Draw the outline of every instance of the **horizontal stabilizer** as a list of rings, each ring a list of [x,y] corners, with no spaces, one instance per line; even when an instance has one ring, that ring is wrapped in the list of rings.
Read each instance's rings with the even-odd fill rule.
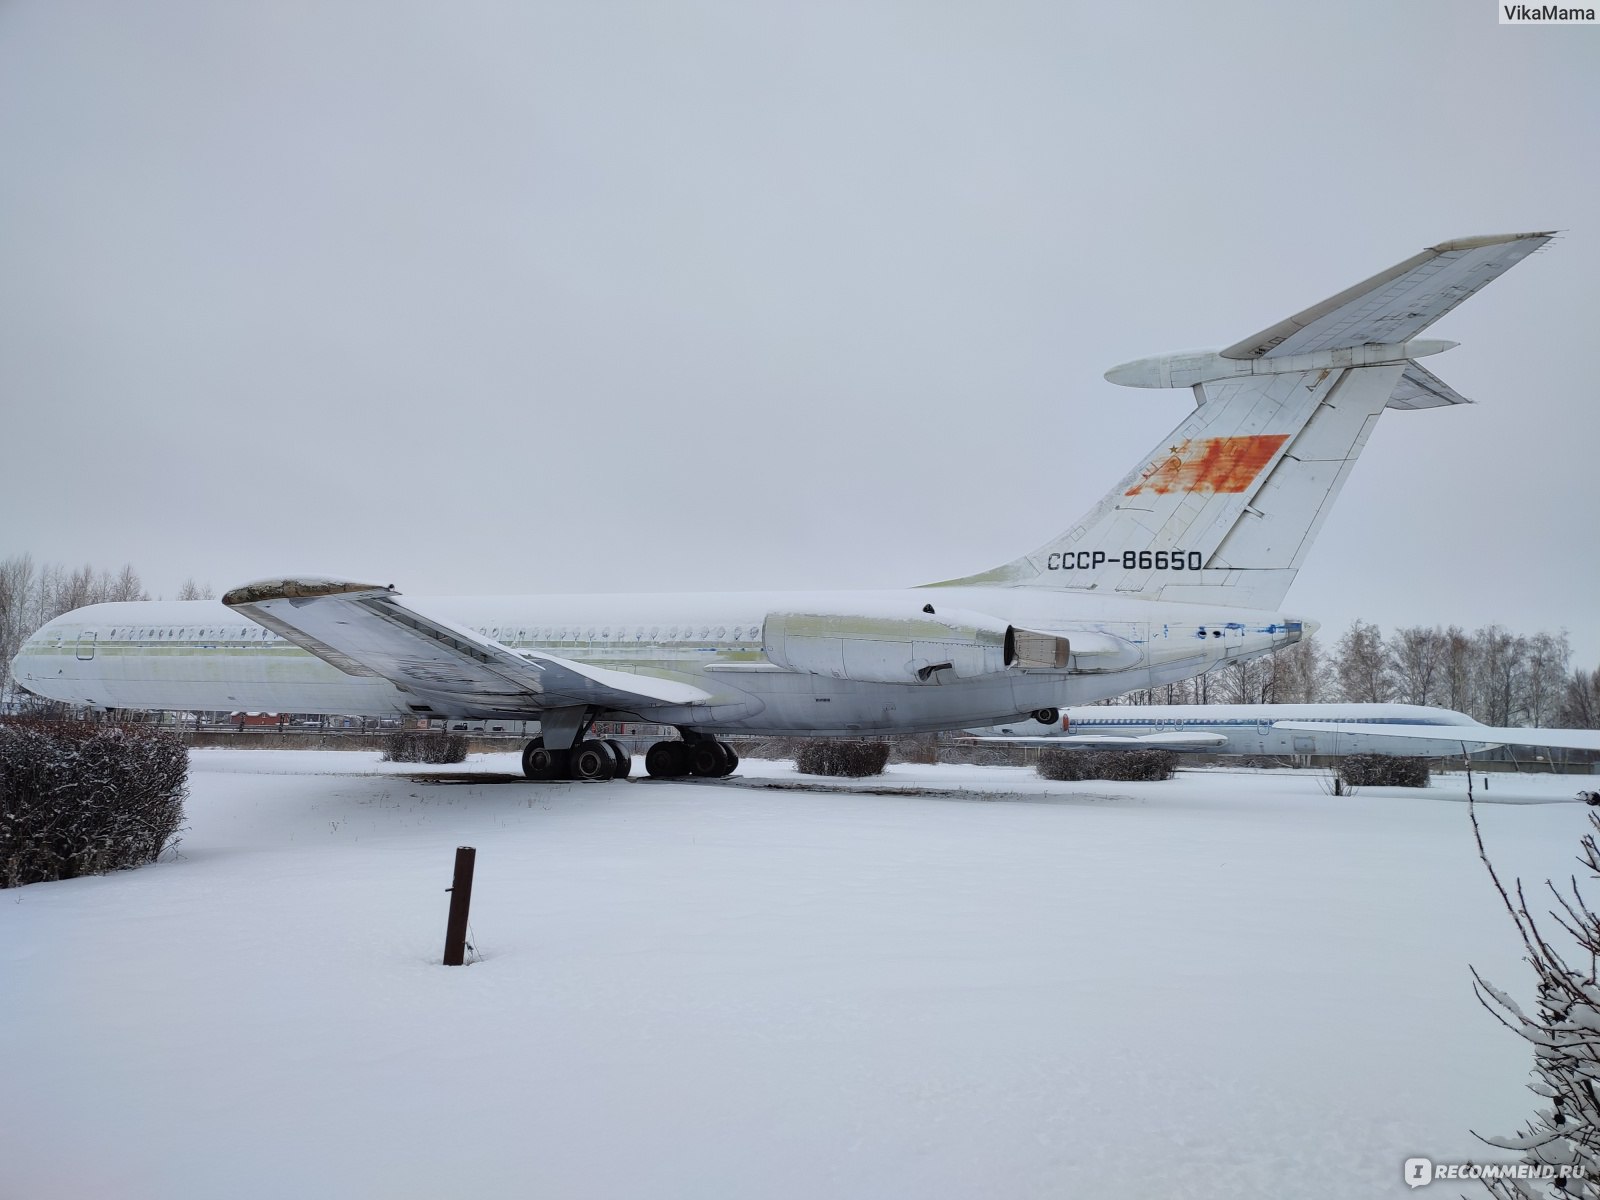
[[[1551,239],[1552,231],[1456,239],[1433,247],[1221,351],[1222,357],[1238,359],[1281,357],[1374,343],[1391,344],[1409,341],[1491,281]]]

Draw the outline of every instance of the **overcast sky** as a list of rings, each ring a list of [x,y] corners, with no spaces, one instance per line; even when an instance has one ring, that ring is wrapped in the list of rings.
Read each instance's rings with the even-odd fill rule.
[[[154,593],[304,570],[394,584],[410,594],[902,586],[978,571],[1035,548],[1084,512],[1189,409],[1190,393],[1125,390],[1101,379],[1106,367],[1145,354],[1233,342],[1441,239],[1540,228],[1567,232],[1432,329],[1463,346],[1427,364],[1477,406],[1385,415],[1286,603],[1339,632],[1349,620],[1569,630],[1581,667],[1600,665],[1600,402],[1593,376],[1600,249],[1600,28],[1498,26],[1493,0],[1351,0],[1338,4],[720,4],[8,2],[0,8],[0,552],[139,570]]]

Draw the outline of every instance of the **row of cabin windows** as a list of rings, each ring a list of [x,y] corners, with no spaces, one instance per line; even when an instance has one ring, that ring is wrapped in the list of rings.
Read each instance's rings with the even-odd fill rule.
[[[112,640],[158,641],[164,640],[183,641],[208,640],[252,641],[278,641],[277,635],[261,627],[236,627],[228,629],[217,628],[181,627],[160,628],[152,627],[118,627],[111,630],[107,637]]]
[[[753,624],[748,626],[735,626],[731,630],[725,626],[635,626],[631,630],[625,626],[553,626],[532,628],[492,627],[477,627],[477,633],[498,641],[539,642],[574,641],[652,641],[663,640],[706,641],[759,641],[760,627]]]
[[[617,640],[754,641],[760,637],[759,625],[745,626],[715,626],[635,626],[631,632],[627,627],[595,626],[551,626],[539,628],[479,627],[476,632],[496,640],[539,641],[599,641]],[[220,640],[265,642],[281,640],[273,633],[261,627],[209,628],[185,628],[119,627],[111,630],[108,636],[111,640],[172,641]]]

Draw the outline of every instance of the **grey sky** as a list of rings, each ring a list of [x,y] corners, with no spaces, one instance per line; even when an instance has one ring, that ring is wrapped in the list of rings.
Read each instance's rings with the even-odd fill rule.
[[[1100,378],[1107,366],[1144,354],[1232,342],[1429,245],[1453,236],[1550,228],[1570,231],[1430,331],[1464,344],[1428,365],[1478,406],[1385,416],[1287,603],[1339,631],[1349,619],[1570,630],[1580,666],[1600,663],[1595,507],[1600,411],[1590,371],[1600,273],[1600,28],[1498,26],[1490,0],[1203,5],[52,3],[0,5],[0,440],[5,446],[0,552],[140,569],[154,592],[301,570],[391,582],[410,593],[895,586],[983,570],[1041,544],[1088,507],[1187,411],[1188,392],[1132,392]]]

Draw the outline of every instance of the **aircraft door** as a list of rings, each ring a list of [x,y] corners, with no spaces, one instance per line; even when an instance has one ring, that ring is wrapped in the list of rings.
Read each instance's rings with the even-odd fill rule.
[[[80,661],[91,661],[94,657],[97,638],[97,633],[93,631],[82,631],[79,636],[77,643],[76,658]]]

